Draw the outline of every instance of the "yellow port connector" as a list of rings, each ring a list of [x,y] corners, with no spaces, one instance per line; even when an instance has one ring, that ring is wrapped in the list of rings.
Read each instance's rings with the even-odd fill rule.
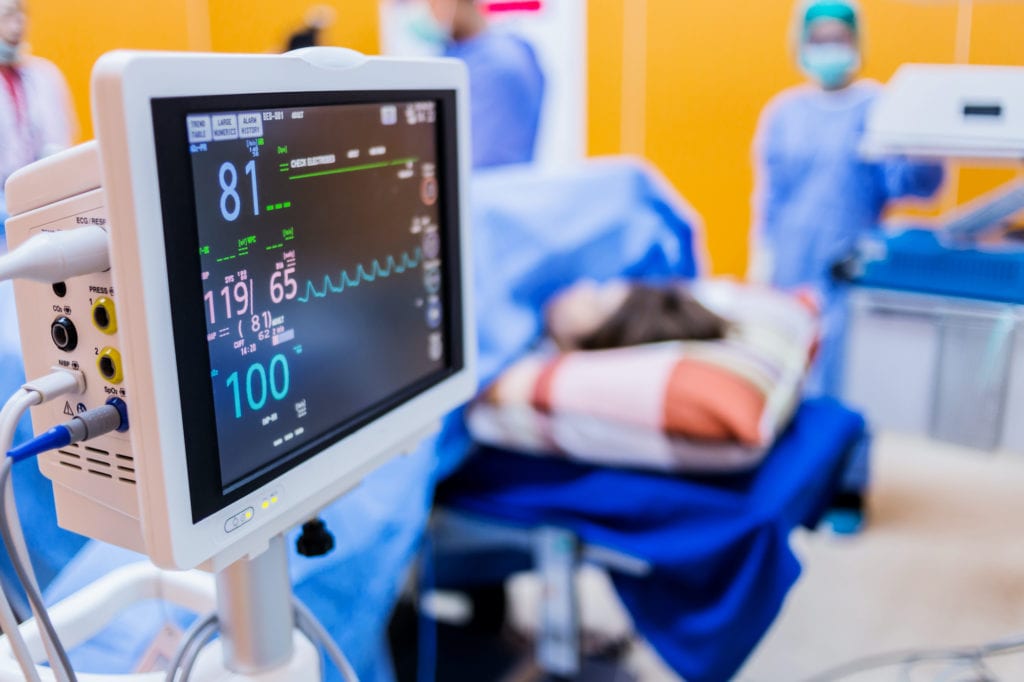
[[[109,347],[101,349],[97,358],[97,367],[102,377],[107,381],[113,384],[118,384],[122,382],[124,377],[120,353],[116,349]]]
[[[92,319],[95,327],[105,334],[112,335],[116,333],[117,329],[117,322],[115,305],[113,300],[105,296],[100,296],[94,302],[92,308]]]

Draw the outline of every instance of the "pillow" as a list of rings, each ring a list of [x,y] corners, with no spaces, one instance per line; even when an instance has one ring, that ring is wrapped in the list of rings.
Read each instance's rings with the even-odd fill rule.
[[[673,341],[597,351],[558,352],[549,347],[527,355],[503,373],[471,406],[466,419],[475,439],[486,444],[533,453],[568,456],[598,463],[682,471],[728,471],[755,465],[789,421],[798,402],[802,381],[817,341],[817,313],[812,301],[804,297],[726,280],[705,280],[691,284],[691,291],[702,304],[731,323],[724,339],[710,341]]]

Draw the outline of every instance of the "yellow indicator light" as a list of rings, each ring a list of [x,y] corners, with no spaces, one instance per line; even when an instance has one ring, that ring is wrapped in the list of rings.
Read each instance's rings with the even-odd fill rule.
[[[269,508],[271,502],[264,500],[261,505],[264,510]]]
[[[278,500],[277,496],[273,496],[269,499],[272,504],[276,504]]]
[[[245,518],[247,519],[251,519],[253,515],[253,512],[251,511],[246,511],[245,514]]]

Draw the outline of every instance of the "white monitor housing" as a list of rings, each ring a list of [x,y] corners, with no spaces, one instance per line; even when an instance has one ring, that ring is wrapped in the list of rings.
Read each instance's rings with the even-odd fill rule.
[[[445,414],[473,394],[475,356],[466,199],[459,183],[470,174],[466,69],[452,60],[370,59],[346,50],[317,48],[281,56],[115,52],[102,57],[92,73],[96,140],[22,170],[7,183],[9,247],[14,248],[36,233],[98,224],[108,231],[112,269],[52,284],[18,281],[15,287],[26,374],[37,377],[56,365],[78,368],[87,374],[87,394],[33,409],[37,433],[117,395],[127,403],[131,428],[40,456],[40,468],[53,481],[60,525],[70,530],[145,553],[160,567],[218,569],[265,548],[268,539],[304,521],[397,453],[412,450]],[[55,325],[74,328],[75,344],[58,349],[50,332]]]
[[[1024,67],[1010,66],[907,64],[899,68],[875,104],[868,119],[861,150],[868,157],[895,155],[932,158],[1021,161],[1024,157]]]

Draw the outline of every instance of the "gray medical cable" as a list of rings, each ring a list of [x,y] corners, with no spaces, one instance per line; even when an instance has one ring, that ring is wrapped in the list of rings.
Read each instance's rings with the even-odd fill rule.
[[[55,369],[49,373],[27,382],[8,400],[0,414],[0,446],[7,448],[0,453],[0,522],[0,532],[14,569],[32,609],[37,629],[50,664],[52,673],[57,682],[76,682],[77,679],[66,652],[49,617],[30,558],[16,505],[11,475],[12,461],[6,454],[11,451],[18,421],[29,407],[41,404],[67,394],[82,393],[85,389],[85,376],[76,370]],[[20,636],[20,630],[16,628],[9,633],[12,642]],[[26,679],[38,679],[34,674]],[[9,598],[4,594],[5,602]]]
[[[22,636],[5,590],[0,588],[0,627],[7,636],[9,644],[27,682],[40,682],[38,671]],[[40,395],[20,388],[16,393],[11,396],[0,412],[0,447],[10,448],[13,443],[14,435],[18,423],[25,412],[40,401]]]
[[[988,667],[984,659],[955,659],[947,665],[945,671],[938,671],[939,676],[933,682],[954,682],[958,679],[963,680],[962,674],[969,673],[972,677],[973,682],[997,682],[998,678]],[[912,665],[904,672],[904,676],[908,676],[914,670]]]
[[[317,654],[321,671],[321,678],[326,678],[326,671],[328,664],[328,658],[325,654],[324,649],[320,644],[318,639],[308,626],[308,624],[297,613],[293,612],[294,623],[294,627],[308,639],[314,646],[317,650]]]
[[[189,647],[198,640],[202,631],[212,625],[215,629],[218,624],[218,617],[214,612],[205,616],[197,619],[184,634],[166,671],[165,682],[175,682],[177,673],[181,669],[183,661],[188,652]]]
[[[15,402],[31,403],[27,406],[23,404],[13,411],[9,410],[6,415],[0,410],[0,420],[10,420],[7,427],[0,425],[0,447],[11,447],[16,432],[17,426],[27,409],[38,402],[36,393],[32,391],[27,391],[23,388],[11,398],[19,398]],[[31,608],[17,579],[16,575],[6,575],[0,576],[0,587],[10,604],[11,610],[19,624],[33,617]],[[25,556],[30,556],[26,547],[21,547],[18,551],[23,551]],[[8,513],[17,513],[16,507],[8,510]]]
[[[14,508],[13,486],[11,480],[12,462],[5,457],[0,466],[0,523],[0,535],[8,549],[12,563],[25,591],[34,614],[38,628],[48,655],[54,675],[58,682],[76,682],[76,677],[66,652],[53,626],[30,565],[16,548],[23,546],[24,538],[16,510],[14,514],[8,513],[10,508]]]
[[[215,618],[197,631],[193,640],[184,652],[181,661],[179,682],[186,682],[191,678],[192,671],[199,656],[203,649],[212,639],[217,634],[219,627],[219,621]]]
[[[196,620],[185,633],[166,671],[165,682],[188,682],[193,668],[202,649],[207,645],[219,628],[219,620],[216,614],[211,613]],[[351,664],[340,648],[311,611],[296,597],[292,601],[296,626],[314,645],[325,651],[333,664],[347,682],[359,682],[359,678]]]
[[[991,658],[1008,655],[1024,650],[1024,637],[1002,640],[974,647],[926,650],[909,650],[893,652],[866,657],[846,663],[806,679],[805,682],[832,682],[873,670],[898,665],[912,665],[925,662],[958,661],[982,661]]]
[[[347,682],[359,682],[358,676],[351,664],[340,648],[324,627],[306,605],[297,598],[293,598],[292,602],[296,617],[296,621],[310,640],[321,645],[335,666]]]
[[[202,650],[212,639],[217,634],[218,628],[217,623],[213,623],[200,632],[199,636],[182,659],[181,674],[180,678],[181,682],[187,682],[191,677],[192,671]]]
[[[80,393],[85,390],[84,376],[80,372],[55,368],[52,372],[27,382],[9,399],[0,413],[0,446],[7,448],[0,453],[3,460],[0,464],[0,532],[13,566],[34,614],[37,628],[54,676],[57,682],[74,682],[76,677],[46,609],[31,562],[15,501],[11,476],[12,461],[5,454],[11,450],[18,422],[28,408],[71,393]],[[15,639],[20,639],[20,630],[15,628],[8,633],[13,648]],[[27,675],[27,679],[37,679],[36,675]],[[9,600],[5,592],[4,601]]]

